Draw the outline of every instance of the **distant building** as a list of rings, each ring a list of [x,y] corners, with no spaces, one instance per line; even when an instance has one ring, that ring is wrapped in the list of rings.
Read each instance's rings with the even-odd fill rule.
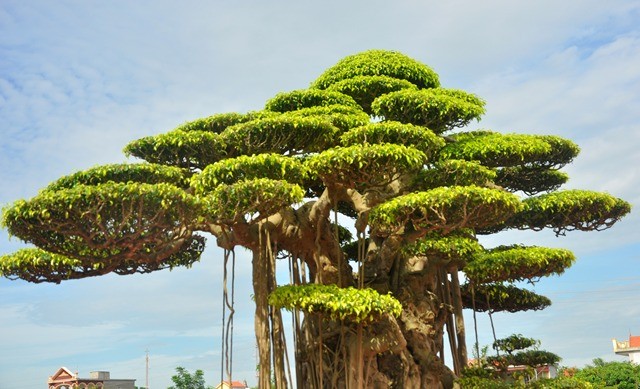
[[[617,341],[616,339],[612,339],[614,353],[618,355],[625,355],[629,357],[630,362],[636,364],[640,364],[640,336],[632,336],[630,333],[628,341]]]
[[[48,382],[48,388],[53,389],[135,389],[135,379],[110,379],[110,373],[106,371],[94,371],[89,373],[89,378],[78,378],[78,372],[74,373],[62,366],[55,374],[49,377]]]
[[[232,382],[227,381],[223,381],[214,389],[249,389],[248,385],[247,385],[246,381],[230,381]]]

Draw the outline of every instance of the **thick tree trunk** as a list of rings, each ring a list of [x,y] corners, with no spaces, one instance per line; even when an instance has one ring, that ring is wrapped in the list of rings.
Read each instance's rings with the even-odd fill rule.
[[[255,303],[256,305],[254,323],[256,339],[258,349],[259,373],[258,385],[259,389],[270,389],[271,365],[271,356],[269,319],[268,292],[268,272],[269,264],[264,258],[264,254],[260,248],[253,251],[252,265],[253,269],[253,287]]]

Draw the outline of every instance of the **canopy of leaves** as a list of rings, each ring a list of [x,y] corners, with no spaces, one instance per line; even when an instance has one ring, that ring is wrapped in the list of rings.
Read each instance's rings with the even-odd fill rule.
[[[423,152],[429,160],[436,154],[438,150],[444,146],[444,140],[436,135],[431,131],[424,127],[404,123],[389,121],[385,122],[373,123],[352,129],[341,136],[341,144],[345,146],[352,146],[366,144],[376,144],[387,143],[398,144],[413,147]]]
[[[304,89],[284,93],[280,93],[271,99],[266,104],[265,109],[269,111],[280,112],[284,112],[293,111],[305,108],[323,106],[340,105],[354,107],[360,109],[360,107],[352,97],[337,91],[317,89]]]
[[[564,231],[577,230],[589,231],[594,230],[602,230],[610,227],[630,211],[631,207],[629,203],[605,193],[582,190],[568,190],[564,191],[554,192],[530,198],[524,200],[524,208],[509,221],[508,225],[516,228],[540,230],[546,227],[554,229],[558,235]]]
[[[510,282],[532,280],[545,276],[562,273],[574,263],[575,257],[569,250],[540,247],[529,247],[517,245],[513,246],[500,246],[473,256],[464,269],[466,275],[474,284],[506,281]]]
[[[434,132],[439,134],[457,127],[462,127],[474,120],[478,120],[485,113],[483,100],[474,95],[458,90],[439,88],[419,90],[406,89],[386,94],[379,97],[372,103],[372,110],[375,115],[382,117],[386,120],[394,120],[406,123],[410,123],[427,127]]]
[[[359,76],[385,76],[408,81],[420,88],[431,88],[440,86],[438,75],[429,67],[409,57],[397,52],[382,50],[371,50],[345,57],[336,64],[328,69],[319,77],[313,82],[311,86],[316,88],[325,89],[332,85],[341,81]]]
[[[125,155],[134,156],[146,160],[147,162],[179,167],[191,170],[202,170],[208,165],[226,157],[226,144],[217,134],[201,131],[193,131],[187,132],[179,130],[163,134],[141,138],[128,144],[124,149]]]
[[[302,201],[305,192],[300,186],[281,180],[274,180],[265,178],[243,180],[229,185],[223,184],[217,186],[211,194],[205,198],[209,209],[209,220],[217,224],[225,224],[230,225],[243,222],[254,222],[265,218],[277,212],[282,208]]]
[[[380,295],[377,291],[368,288],[358,289],[352,287],[342,288],[335,285],[328,285],[308,284],[306,285],[286,285],[278,287],[269,297],[269,304],[277,308],[284,308],[288,310],[298,309],[310,313],[319,313],[327,316],[333,320],[344,320],[357,323],[374,321],[385,315],[399,316],[402,310],[400,302],[390,295]]]
[[[435,233],[430,233],[409,245],[403,246],[402,250],[405,255],[412,256],[424,256],[430,258],[436,258],[461,264],[465,263],[466,259],[483,250],[482,246],[478,243],[469,230],[461,230],[445,236]]]
[[[475,162],[471,162],[462,160],[449,160],[437,162],[433,166],[422,170],[414,177],[412,188],[415,190],[428,190],[443,186],[466,186],[470,185],[481,186],[486,186],[492,182],[496,176],[495,170],[483,166]]]
[[[124,275],[136,273],[147,273],[159,270],[170,269],[179,266],[190,267],[194,262],[198,261],[205,246],[205,238],[194,234],[182,245],[179,251],[160,261],[152,262],[141,261],[134,258],[115,262],[86,259],[76,259],[34,248],[21,249],[14,253],[0,256],[0,277],[5,277],[11,279],[20,279],[35,283],[47,282],[58,283],[65,280],[76,279],[102,275],[112,272],[119,275]]]
[[[491,364],[496,365],[505,370],[509,365],[518,366],[526,366],[535,367],[547,365],[553,365],[559,362],[562,359],[554,353],[542,350],[527,350],[511,354],[487,357],[487,361]]]
[[[277,116],[279,113],[268,111],[253,111],[244,114],[232,112],[218,114],[190,121],[179,126],[175,130],[188,132],[191,131],[201,131],[215,133],[220,133],[230,126],[241,123],[263,118]]]
[[[405,228],[411,228],[417,231],[444,230],[442,231],[488,226],[500,223],[521,208],[521,204],[518,198],[512,194],[503,191],[473,186],[457,186],[453,187],[442,187],[423,192],[417,192],[397,197],[373,208],[370,213],[369,222],[372,227],[376,229],[376,233],[383,235],[398,233]]]
[[[289,117],[312,117],[329,122],[343,132],[353,128],[365,125],[371,120],[365,112],[358,108],[352,106],[338,105],[330,105],[328,106],[321,106],[304,108],[294,111],[290,111],[285,114]]]
[[[228,153],[229,157],[244,155],[250,155],[264,153],[295,154],[320,151],[337,143],[339,129],[328,121],[314,117],[302,117],[284,114],[271,118],[260,119],[235,125],[228,128],[220,134],[221,139],[228,147]]]
[[[593,364],[579,370],[575,374],[576,378],[592,383],[597,388],[603,387],[608,388],[633,389],[637,388],[640,383],[640,366],[627,362],[606,362],[599,358],[593,360]]]
[[[555,170],[543,168],[533,168],[522,166],[515,166],[503,168],[498,170],[495,183],[511,191],[521,191],[528,195],[533,195],[541,192],[557,190],[561,185],[567,182],[569,177],[566,173]]]
[[[405,89],[418,89],[415,85],[406,80],[385,76],[356,76],[356,77],[345,79],[329,86],[327,90],[337,91],[350,96],[357,102],[364,111],[370,114],[372,113],[371,104],[378,97],[388,93]]]
[[[275,180],[284,180],[292,183],[296,183],[300,184],[304,182],[307,176],[306,168],[298,158],[284,156],[279,154],[260,154],[253,156],[243,156],[223,160],[208,166],[203,172],[193,177],[191,184],[197,195],[205,195],[213,190],[221,184],[232,184],[242,180],[248,180],[260,178],[267,178]]]
[[[426,162],[426,155],[415,148],[392,144],[379,144],[367,145],[344,147],[335,147],[310,157],[305,161],[305,165],[312,174],[321,178],[326,186],[338,184],[349,187],[358,187],[366,182],[365,190],[386,185],[398,178],[401,173],[418,169]]]
[[[145,183],[149,184],[166,183],[174,185],[178,187],[185,188],[189,187],[189,180],[187,172],[181,169],[175,167],[155,164],[121,164],[103,165],[60,178],[49,185],[45,190],[54,191],[62,189],[68,189],[78,185],[96,185],[111,182],[120,182],[124,183],[131,182]]]
[[[580,149],[573,142],[556,136],[551,136],[516,134],[504,134],[488,131],[477,131],[457,134],[453,137],[455,142],[450,143],[441,150],[440,158],[444,160],[451,159],[462,159],[470,161],[478,161],[486,166],[491,167],[527,166],[541,168],[560,167],[572,161],[574,157],[578,155]]]
[[[3,210],[3,224],[10,233],[47,251],[81,259],[96,260],[107,263],[136,259],[139,263],[161,261],[178,252],[191,236],[191,228],[202,218],[203,210],[199,201],[181,189],[168,184],[108,183],[93,186],[81,185],[57,191],[44,191],[28,201],[20,200]]]
[[[532,347],[536,347],[540,345],[540,341],[532,338],[527,338],[520,334],[513,334],[505,338],[497,339],[493,344],[494,349],[503,351],[510,354],[517,350],[523,350]]]
[[[167,389],[209,389],[205,385],[204,371],[200,370],[196,370],[192,375],[189,371],[182,367],[177,367],[176,370],[177,374],[173,375],[171,379],[174,384]]]
[[[470,309],[474,309],[479,312],[491,311],[492,312],[515,312],[531,310],[541,310],[551,305],[551,301],[546,297],[524,289],[521,289],[513,285],[505,285],[496,283],[496,284],[475,285],[465,284],[461,286],[462,300],[464,308]]]

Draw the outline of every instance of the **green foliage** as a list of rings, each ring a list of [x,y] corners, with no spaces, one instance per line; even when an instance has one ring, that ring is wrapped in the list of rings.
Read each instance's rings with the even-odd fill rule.
[[[524,209],[513,217],[507,224],[515,228],[540,230],[546,227],[552,228],[559,234],[564,231],[575,230],[602,230],[610,227],[630,211],[631,207],[629,203],[605,193],[582,190],[566,190],[533,197],[524,200]]]
[[[539,295],[528,290],[519,288],[513,285],[505,285],[498,283],[493,284],[479,285],[473,286],[473,292],[471,284],[465,284],[461,286],[462,301],[464,308],[470,309],[474,309],[479,312],[491,311],[492,312],[515,312],[531,310],[541,310],[551,305],[551,301],[547,297]]]
[[[418,231],[441,230],[453,230],[463,228],[476,228],[500,223],[521,208],[520,200],[512,194],[497,190],[472,186],[456,186],[454,187],[442,187],[423,192],[417,192],[397,197],[373,208],[370,213],[369,224],[376,229],[376,233],[387,235],[401,232],[403,228],[411,228]]]
[[[206,387],[205,384],[204,372],[201,370],[196,370],[192,375],[189,371],[182,367],[177,367],[176,370],[177,374],[173,375],[171,379],[174,384],[167,389],[211,389],[210,387]]]
[[[365,125],[369,122],[369,116],[364,112],[361,109],[350,106],[340,105],[330,105],[328,106],[321,106],[304,108],[294,111],[290,111],[285,114],[289,117],[314,117],[318,119],[327,121],[336,127],[342,132],[347,131],[353,128]]]
[[[444,140],[436,135],[431,131],[423,127],[391,121],[386,122],[372,123],[352,129],[341,136],[341,144],[345,146],[352,146],[366,144],[374,144],[389,143],[403,145],[412,147],[421,151],[430,159],[434,156],[437,151],[444,146]]]
[[[497,177],[495,183],[511,191],[521,191],[528,195],[531,195],[546,191],[552,191],[556,190],[562,185],[567,182],[569,177],[566,173],[555,170],[551,170],[544,168],[533,168],[522,166],[515,166],[511,167],[506,167],[498,170]]]
[[[305,161],[305,165],[311,173],[321,178],[326,186],[338,184],[350,187],[357,187],[365,191],[388,184],[405,172],[418,169],[426,162],[426,156],[419,150],[401,145],[389,144],[379,144],[344,147],[335,147],[310,157]]]
[[[191,233],[190,227],[198,223],[203,214],[200,201],[183,190],[168,184],[108,183],[93,186],[81,185],[57,191],[44,191],[28,201],[20,200],[3,210],[3,225],[12,234],[50,252],[77,258],[98,259],[102,261],[118,261],[136,257],[140,262],[161,260],[177,251]]]
[[[462,389],[513,389],[515,388],[526,389],[590,389],[595,388],[590,383],[571,377],[559,377],[551,379],[542,378],[525,383],[519,380],[510,382],[499,378],[468,376],[463,376],[457,380]]]
[[[569,250],[540,247],[534,246],[530,247],[515,245],[513,246],[500,246],[471,257],[470,261],[464,269],[466,275],[474,284],[483,283],[509,281],[509,282],[531,280],[545,276],[562,273],[574,263],[575,257]]]
[[[415,85],[406,80],[385,76],[356,76],[356,77],[345,79],[331,85],[326,89],[340,92],[350,96],[360,105],[365,112],[372,113],[371,108],[372,102],[379,96],[392,92],[404,89],[418,89]]]
[[[596,388],[637,389],[640,385],[640,366],[627,362],[606,362],[598,358],[593,360],[593,364],[579,370],[575,374],[575,378],[591,383]]]
[[[97,166],[93,168],[63,177],[55,181],[45,188],[45,190],[54,191],[62,189],[68,189],[78,185],[96,185],[111,182],[122,182],[120,183],[134,182],[151,184],[162,183],[166,183],[174,185],[178,187],[185,188],[189,187],[189,178],[185,171],[176,167],[145,163],[143,164],[114,164]]]
[[[509,354],[512,354],[514,351],[526,349],[532,347],[536,347],[540,345],[540,341],[532,338],[527,338],[520,334],[512,334],[506,338],[498,339],[493,343],[493,349],[500,350]]]
[[[522,365],[536,367],[536,366],[551,365],[558,363],[561,359],[558,355],[544,350],[525,350],[512,355],[512,359],[509,361],[509,365]]]
[[[402,311],[401,303],[390,295],[380,295],[377,291],[368,288],[358,289],[350,287],[342,288],[335,285],[305,284],[307,285],[286,285],[277,287],[269,296],[269,304],[277,308],[284,308],[288,310],[298,309],[310,313],[319,313],[327,316],[333,320],[344,320],[355,323],[367,323],[377,320],[384,315],[399,316]]]
[[[208,165],[226,157],[226,146],[223,140],[216,134],[200,131],[193,131],[187,132],[178,130],[163,134],[141,138],[128,144],[124,149],[125,155],[134,156],[146,160],[147,162],[179,167],[191,170],[202,169]]]
[[[241,123],[263,118],[277,116],[277,113],[268,111],[254,111],[243,114],[231,112],[232,113],[222,113],[190,121],[179,126],[175,130],[188,132],[193,131],[201,131],[215,133],[220,133],[228,127]]]
[[[282,208],[302,201],[305,192],[300,186],[280,180],[274,180],[266,178],[257,178],[249,180],[243,180],[229,185],[223,184],[216,187],[206,199],[209,209],[210,218],[214,223],[231,225],[242,222],[254,222],[265,218],[277,212]]]
[[[372,104],[372,110],[375,115],[382,117],[386,120],[394,120],[405,123],[410,123],[427,127],[435,133],[439,134],[457,127],[462,127],[474,120],[478,120],[485,113],[483,100],[474,95],[458,90],[438,88],[419,90],[406,89],[379,96]]]
[[[529,382],[526,387],[533,389],[590,389],[594,388],[591,383],[584,381],[574,377],[564,377],[561,376],[551,379],[544,378]]]
[[[297,90],[278,94],[266,103],[265,109],[269,111],[282,112],[294,111],[304,108],[323,106],[340,105],[360,108],[353,98],[337,91],[333,91],[318,89],[307,89],[303,90]]]
[[[511,389],[521,387],[516,384],[510,383],[499,379],[487,377],[469,376],[463,376],[456,380],[462,389]]]
[[[191,185],[194,189],[197,195],[205,195],[221,184],[232,184],[244,180],[249,180],[259,178],[267,178],[275,180],[284,180],[292,183],[301,184],[305,181],[307,174],[306,168],[298,158],[289,157],[278,154],[261,154],[252,156],[242,156],[235,158],[231,158],[209,165],[201,174],[195,175],[192,179]]]
[[[170,269],[179,266],[189,267],[195,262],[199,260],[205,245],[205,237],[194,235],[180,246],[180,250],[160,261],[147,261],[135,259],[125,259],[118,261],[104,261],[88,259],[76,259],[48,252],[38,248],[25,248],[11,254],[0,256],[0,277],[5,277],[11,279],[20,279],[35,283],[48,282],[59,283],[65,280],[76,279],[102,275],[112,272],[121,275],[137,273],[147,273],[159,270]]]
[[[231,157],[235,156],[265,153],[296,154],[320,151],[336,143],[338,129],[326,120],[314,117],[301,117],[287,114],[275,117],[256,120],[231,126],[221,133],[220,136],[224,143],[228,145],[228,155]]]
[[[496,177],[496,173],[493,169],[487,168],[475,162],[471,162],[462,160],[448,160],[444,161],[436,162],[434,166],[423,170],[414,177],[414,182],[412,187],[416,190],[428,190],[443,186],[466,186],[470,185],[485,186],[493,181]]]
[[[455,142],[450,143],[441,150],[440,158],[444,160],[451,159],[462,159],[470,161],[478,161],[487,167],[505,167],[521,165],[540,168],[560,167],[569,162],[579,153],[579,149],[573,142],[554,136],[515,134],[502,134],[489,131],[476,131],[474,132],[461,133],[454,136]]]
[[[429,67],[417,61],[398,52],[381,50],[370,50],[353,55],[345,57],[336,64],[328,69],[312,83],[312,87],[324,89],[343,80],[361,76],[385,76],[408,81],[420,88],[431,88],[440,86],[438,75]]]
[[[436,258],[443,260],[455,262],[461,265],[465,263],[466,259],[483,250],[482,247],[472,235],[469,230],[461,230],[445,236],[435,233],[430,233],[409,245],[403,246],[402,253],[408,256],[424,256],[430,258]]]

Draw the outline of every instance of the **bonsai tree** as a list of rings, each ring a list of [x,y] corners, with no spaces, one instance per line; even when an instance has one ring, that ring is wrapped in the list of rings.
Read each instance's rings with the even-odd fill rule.
[[[245,113],[222,113],[188,122],[166,133],[136,140],[125,146],[125,154],[145,160],[141,163],[101,166],[60,178],[29,200],[19,200],[4,209],[2,222],[9,233],[35,246],[0,258],[0,275],[35,282],[56,282],[105,274],[145,273],[195,263],[206,246],[202,231],[215,236],[217,245],[225,250],[225,262],[235,262],[234,248],[246,247],[252,254],[256,338],[259,352],[259,388],[269,388],[272,373],[277,388],[288,387],[281,307],[292,311],[297,387],[384,387],[429,388],[448,387],[467,361],[463,307],[484,311],[514,311],[544,308],[549,300],[512,284],[563,272],[575,259],[567,250],[520,246],[483,248],[476,236],[512,229],[540,230],[551,227],[559,236],[570,230],[592,231],[608,228],[630,211],[630,204],[607,194],[581,190],[558,190],[569,178],[559,170],[578,155],[579,148],[571,141],[550,135],[505,134],[488,130],[472,131],[463,129],[484,114],[484,100],[465,91],[443,88],[432,68],[396,52],[372,50],[344,58],[313,81],[308,89],[280,93],[268,101],[263,110]],[[291,285],[277,285],[275,277],[276,262],[290,268]],[[444,342],[452,346],[454,373],[444,364]],[[227,300],[230,318],[233,314],[232,299]],[[466,282],[462,283],[458,273],[464,271]]]
[[[493,344],[493,348],[498,352],[496,356],[487,357],[488,366],[496,367],[501,373],[506,373],[509,366],[525,366],[533,369],[541,366],[550,365],[555,365],[562,359],[557,355],[547,351],[538,349],[540,342],[535,339],[525,337],[519,334],[514,334],[506,338],[496,340]],[[529,376],[529,379],[537,377]],[[499,354],[502,350],[502,355]]]

